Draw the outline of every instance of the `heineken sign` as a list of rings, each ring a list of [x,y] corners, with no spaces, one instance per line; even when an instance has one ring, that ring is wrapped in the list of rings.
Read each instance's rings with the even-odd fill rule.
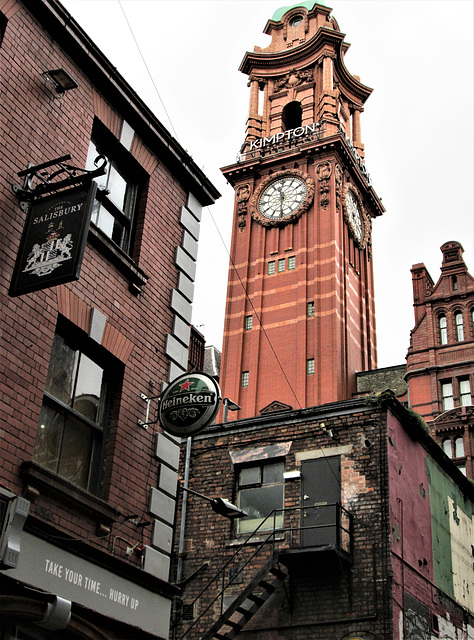
[[[218,411],[221,399],[219,386],[213,378],[203,373],[189,373],[181,376],[172,381],[160,398],[159,409],[159,421],[164,430],[176,436],[189,436],[197,433],[202,430],[213,421]]]

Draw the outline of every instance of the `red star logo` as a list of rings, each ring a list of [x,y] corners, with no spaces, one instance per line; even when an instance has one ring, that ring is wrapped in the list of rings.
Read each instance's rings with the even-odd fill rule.
[[[185,383],[180,384],[181,391],[189,391],[193,383],[188,379],[184,382]]]

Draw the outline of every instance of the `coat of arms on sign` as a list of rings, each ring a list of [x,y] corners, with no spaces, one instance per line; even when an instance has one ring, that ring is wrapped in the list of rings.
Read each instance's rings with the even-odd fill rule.
[[[35,242],[27,258],[26,265],[22,272],[30,272],[37,276],[44,276],[50,274],[65,261],[72,259],[71,251],[73,247],[72,234],[68,233],[61,238],[63,226],[61,221],[56,230],[53,223],[49,223],[44,242],[41,245]]]

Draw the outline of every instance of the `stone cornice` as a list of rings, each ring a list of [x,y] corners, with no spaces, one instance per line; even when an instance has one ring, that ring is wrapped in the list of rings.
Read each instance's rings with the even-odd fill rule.
[[[282,70],[286,67],[301,67],[316,63],[320,57],[325,55],[324,47],[328,47],[327,56],[331,50],[337,54],[334,56],[335,74],[344,85],[348,89],[364,104],[372,92],[372,89],[364,85],[348,72],[343,61],[344,41],[344,34],[327,28],[320,28],[309,41],[295,48],[280,52],[267,53],[261,52],[246,52],[239,68],[240,71],[248,75],[252,74],[259,75],[258,70],[265,76],[274,71]]]

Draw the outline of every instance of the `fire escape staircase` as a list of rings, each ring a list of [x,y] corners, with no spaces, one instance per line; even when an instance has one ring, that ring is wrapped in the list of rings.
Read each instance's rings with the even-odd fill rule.
[[[187,628],[181,628],[181,634],[176,633],[185,621],[183,612],[176,617],[172,625],[173,639],[230,640],[236,637],[279,587],[283,586],[291,608],[291,598],[284,578],[296,567],[320,568],[326,562],[328,571],[339,570],[342,566],[351,567],[353,555],[353,516],[339,503],[328,505],[274,510],[238,547],[188,606],[194,609],[195,603],[207,600],[200,613]],[[249,550],[249,543],[254,541],[260,532],[259,543],[231,579],[225,579],[229,571]],[[277,514],[298,516],[293,525],[283,527],[283,518],[279,523]],[[212,623],[213,613],[220,602],[220,616],[210,627],[199,634],[198,628]],[[301,512],[305,515],[315,515],[317,520],[310,525],[306,519],[304,526],[299,525]],[[274,521],[271,531],[261,531],[268,526],[268,521]],[[244,578],[247,583],[242,590],[237,583]]]
[[[287,572],[279,568],[272,558],[257,574],[219,618],[202,638],[202,640],[223,639],[229,640],[236,637],[243,628],[260,609],[268,599],[283,582],[287,576]]]

